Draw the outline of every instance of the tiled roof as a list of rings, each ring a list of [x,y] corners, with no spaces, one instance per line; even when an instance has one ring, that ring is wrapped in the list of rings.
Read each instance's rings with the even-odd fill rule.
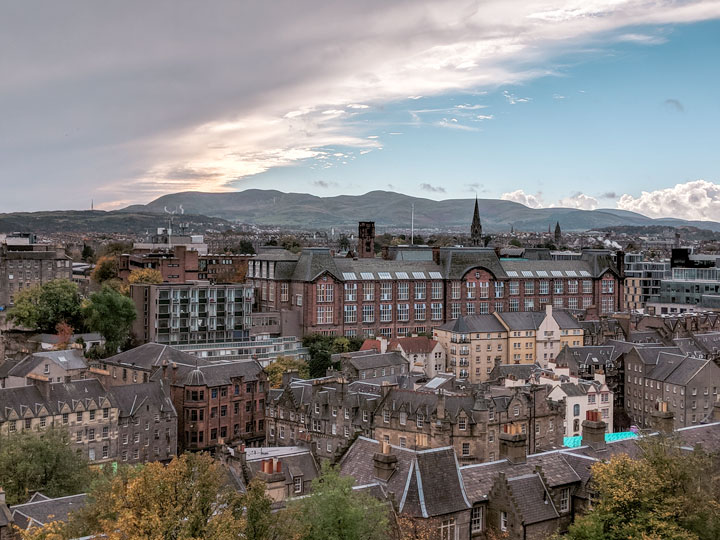
[[[438,342],[425,336],[420,336],[416,337],[407,337],[397,338],[390,341],[388,349],[395,350],[399,347],[407,354],[428,354],[437,346]]]

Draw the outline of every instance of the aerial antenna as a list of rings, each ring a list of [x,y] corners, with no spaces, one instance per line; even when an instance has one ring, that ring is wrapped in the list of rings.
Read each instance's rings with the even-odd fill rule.
[[[172,232],[173,216],[178,212],[178,208],[183,208],[180,206],[176,206],[175,210],[171,211],[168,210],[167,206],[164,206],[164,210],[168,215],[169,213],[168,222],[167,234],[168,238],[168,249],[172,248],[172,242],[171,238]]]
[[[414,245],[414,203],[412,203],[411,206],[411,241],[410,246]]]

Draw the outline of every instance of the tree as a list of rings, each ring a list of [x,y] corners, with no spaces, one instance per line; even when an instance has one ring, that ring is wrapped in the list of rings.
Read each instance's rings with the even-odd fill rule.
[[[390,511],[389,506],[361,491],[353,490],[354,481],[353,477],[341,476],[338,470],[325,463],[320,474],[313,482],[311,495],[301,499],[291,500],[288,504],[289,511],[297,511],[302,540],[384,540],[389,537],[390,531],[388,515]]]
[[[159,284],[163,282],[163,278],[161,273],[159,270],[150,268],[142,268],[133,270],[128,277],[128,282],[131,284]]]
[[[107,281],[118,277],[118,264],[116,256],[106,255],[99,258],[91,275],[91,279],[96,283],[101,284]]]
[[[91,514],[101,516],[93,533],[105,533],[103,537],[110,540],[191,539],[211,538],[222,540],[237,539],[243,529],[242,508],[239,494],[227,484],[223,467],[207,454],[188,454],[176,458],[167,466],[157,462],[147,464],[117,475],[107,484],[99,487],[91,493]]]
[[[68,431],[51,429],[42,433],[27,431],[18,432],[3,439],[0,449],[0,484],[6,491],[7,504],[12,505],[26,502],[33,492],[40,491],[49,497],[59,497],[83,492],[92,478],[93,474],[86,459],[71,449]]]
[[[309,364],[303,360],[290,357],[279,356],[275,361],[265,368],[265,372],[266,372],[272,388],[280,388],[282,385],[282,374],[288,371],[297,371],[300,378],[307,379],[310,375]]]
[[[245,537],[249,539],[258,540],[269,540],[273,536],[271,532],[273,526],[272,511],[272,501],[267,495],[265,490],[266,486],[264,482],[256,478],[249,483],[247,491],[242,500],[245,511],[246,522],[245,527]]]
[[[509,245],[520,248],[523,247],[521,242],[517,238],[513,238],[509,241]]]
[[[610,461],[598,463],[592,468],[592,490],[598,494],[592,512],[578,518],[570,528],[567,536],[568,540],[586,540],[703,539],[717,539],[720,535],[720,491],[718,487],[716,470],[712,458],[699,449],[692,451],[683,450],[673,438],[658,436],[640,442],[644,451],[639,459],[632,459],[625,455],[614,456]]]
[[[253,245],[251,241],[247,240],[240,240],[235,251],[236,253],[245,254],[255,254],[255,250]]]
[[[102,290],[92,294],[83,309],[86,325],[92,331],[99,332],[106,340],[105,350],[113,355],[128,339],[131,326],[136,317],[135,305],[132,300],[108,286],[103,286]]]
[[[86,262],[90,261],[94,258],[95,254],[94,250],[91,246],[87,244],[83,244],[83,247],[81,255],[81,259]]]
[[[57,279],[41,285],[37,285],[22,291],[15,297],[15,304],[8,312],[9,319],[16,324],[48,333],[52,333],[58,324],[64,322],[76,328],[81,326],[81,300],[77,285],[71,281],[64,279]]]
[[[73,329],[70,325],[63,321],[57,324],[55,330],[59,340],[53,349],[59,350],[63,350],[67,349],[71,338],[73,334]]]

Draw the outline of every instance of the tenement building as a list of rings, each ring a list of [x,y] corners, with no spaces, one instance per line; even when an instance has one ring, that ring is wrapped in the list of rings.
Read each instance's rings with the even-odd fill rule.
[[[8,306],[14,304],[14,299],[18,292],[36,285],[46,283],[55,279],[72,279],[72,260],[63,250],[47,244],[36,244],[34,234],[18,234],[0,237],[0,306]]]
[[[249,263],[248,278],[254,288],[258,311],[278,313],[283,333],[297,335],[320,333],[329,335],[401,337],[430,332],[435,328],[462,316],[509,312],[543,312],[548,304],[557,309],[584,310],[595,315],[607,315],[622,309],[623,299],[621,272],[608,254],[584,252],[578,260],[524,259],[501,259],[493,249],[473,247],[412,249],[412,256],[404,257],[401,249],[385,253],[386,257],[337,258],[327,248],[306,248],[297,256],[281,249],[260,254]]]

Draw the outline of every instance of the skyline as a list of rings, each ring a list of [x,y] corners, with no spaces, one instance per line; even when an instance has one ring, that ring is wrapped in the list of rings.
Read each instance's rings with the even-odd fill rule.
[[[720,166],[714,129],[720,122],[720,107],[713,91],[720,82],[720,69],[709,60],[720,53],[720,2],[652,2],[609,0],[586,2],[451,2],[444,5],[370,2],[362,6],[283,3],[199,6],[183,2],[102,6],[80,1],[33,10],[30,4],[0,6],[0,69],[10,75],[0,91],[0,183],[11,190],[0,202],[0,212],[89,208],[114,209],[180,191],[238,191],[256,188],[329,196],[384,189],[439,200],[457,198],[506,198],[532,207],[621,208],[651,216],[720,221]]]

